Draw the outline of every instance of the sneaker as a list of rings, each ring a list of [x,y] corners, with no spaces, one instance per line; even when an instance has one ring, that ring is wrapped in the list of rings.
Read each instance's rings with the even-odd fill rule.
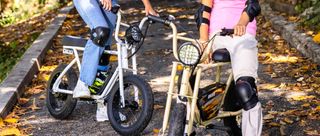
[[[79,79],[75,88],[73,92],[73,98],[90,98],[90,92],[87,85]]]

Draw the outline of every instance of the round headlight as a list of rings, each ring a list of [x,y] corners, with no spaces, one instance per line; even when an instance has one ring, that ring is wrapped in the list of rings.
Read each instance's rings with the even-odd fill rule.
[[[126,30],[125,36],[128,43],[131,44],[137,43],[141,42],[143,35],[139,27],[135,25],[131,26]]]
[[[200,51],[198,47],[190,42],[188,42],[183,44],[179,47],[178,54],[179,60],[185,65],[194,65],[198,63],[200,59],[201,55],[200,57]]]

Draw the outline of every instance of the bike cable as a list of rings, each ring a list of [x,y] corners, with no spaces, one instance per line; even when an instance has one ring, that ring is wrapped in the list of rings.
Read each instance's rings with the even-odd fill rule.
[[[139,51],[143,44],[147,34],[150,24],[149,20],[147,23],[147,26],[146,26],[144,34],[142,36],[142,40],[138,43],[137,48],[137,50],[129,56],[126,58],[129,59],[132,57]]]

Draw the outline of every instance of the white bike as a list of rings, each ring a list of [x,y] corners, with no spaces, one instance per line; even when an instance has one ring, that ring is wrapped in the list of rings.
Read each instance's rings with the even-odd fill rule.
[[[117,132],[122,135],[138,135],[144,130],[150,121],[153,111],[153,101],[154,103],[153,94],[150,85],[143,79],[138,76],[137,73],[136,51],[139,47],[128,43],[128,38],[120,38],[119,35],[120,27],[127,27],[126,35],[131,36],[135,40],[142,42],[140,46],[142,45],[144,38],[141,32],[141,29],[148,20],[147,16],[141,20],[139,26],[131,27],[133,26],[121,22],[121,11],[118,12],[119,7],[113,7],[112,10],[117,16],[117,21],[114,35],[116,40],[117,50],[105,50],[104,53],[111,55],[117,56],[117,67],[109,72],[110,78],[105,83],[101,89],[101,93],[95,95],[91,95],[91,98],[86,100],[95,101],[98,103],[107,103],[107,108],[110,123]],[[78,78],[78,76],[74,68],[77,67],[80,72],[81,65],[79,56],[79,52],[83,51],[86,43],[87,39],[77,37],[67,36],[62,39],[63,47],[63,53],[65,54],[74,55],[74,59],[68,64],[60,64],[53,72],[48,82],[47,91],[47,108],[52,116],[57,119],[65,119],[72,113],[78,100],[73,98],[73,89],[75,88]]]

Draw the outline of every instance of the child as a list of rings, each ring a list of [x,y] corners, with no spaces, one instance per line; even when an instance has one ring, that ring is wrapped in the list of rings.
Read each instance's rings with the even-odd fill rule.
[[[109,48],[111,43],[112,35],[116,20],[116,15],[110,11],[112,6],[116,4],[116,0],[73,0],[75,6],[78,12],[87,25],[91,28],[91,35],[90,39],[87,43],[84,51],[83,56],[80,74],[80,78],[78,81],[73,93],[73,98],[86,98],[90,97],[90,93],[89,88],[93,83],[96,77],[97,70],[104,70],[108,69],[107,62],[101,62],[105,64],[101,66],[100,58],[105,48]],[[97,119],[99,121],[109,120],[108,119],[106,108],[104,104],[99,104],[98,102]],[[149,1],[150,0],[142,0],[145,6],[146,14],[158,15],[153,9]]]
[[[218,35],[212,45],[214,50],[226,48],[229,51],[231,59],[232,68],[236,86],[235,92],[239,98],[239,101],[243,109],[241,127],[243,136],[257,136],[261,135],[262,127],[262,110],[261,105],[258,99],[257,92],[256,82],[258,66],[258,59],[257,55],[258,51],[257,46],[257,42],[255,38],[257,26],[255,18],[260,12],[260,8],[258,0],[202,0],[202,18],[198,22],[200,33],[200,42],[204,43],[218,31],[224,28],[230,29],[234,29],[234,34],[232,37],[228,36],[224,37]]]

